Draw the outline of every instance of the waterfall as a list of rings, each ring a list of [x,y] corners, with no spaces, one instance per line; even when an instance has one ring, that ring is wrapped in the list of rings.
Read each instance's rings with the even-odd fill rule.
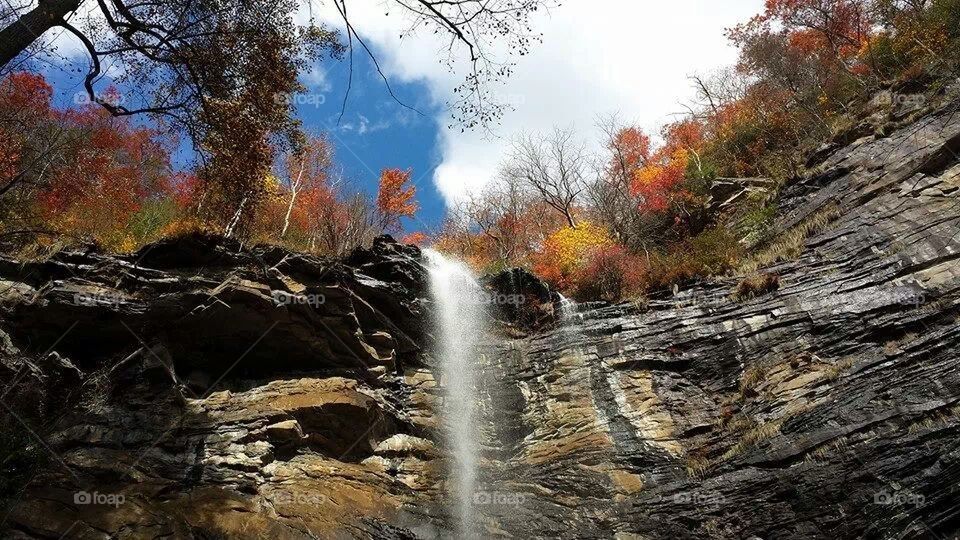
[[[474,523],[474,498],[476,493],[479,434],[476,423],[477,391],[477,367],[480,339],[486,332],[485,293],[472,272],[463,263],[452,261],[435,251],[427,249],[424,253],[428,264],[431,297],[434,303],[436,345],[435,356],[440,364],[440,385],[443,391],[443,405],[440,411],[447,443],[453,454],[453,466],[449,473],[451,493],[456,509],[457,538],[475,538]]]
[[[558,294],[560,299],[559,304],[560,318],[561,322],[565,327],[583,319],[583,317],[579,312],[579,307],[576,302],[559,293]]]

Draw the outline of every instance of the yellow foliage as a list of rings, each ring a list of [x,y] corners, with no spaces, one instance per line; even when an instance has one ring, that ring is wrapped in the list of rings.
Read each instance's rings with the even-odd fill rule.
[[[589,253],[598,248],[610,246],[613,242],[606,229],[587,221],[582,221],[575,227],[565,227],[550,235],[544,243],[543,249],[537,258],[536,270],[546,280],[561,288],[569,287],[572,275],[583,263]]]

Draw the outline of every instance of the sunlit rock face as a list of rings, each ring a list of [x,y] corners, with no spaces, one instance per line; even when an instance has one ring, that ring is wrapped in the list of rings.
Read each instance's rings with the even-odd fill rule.
[[[884,537],[952,537],[957,529],[957,448],[960,405],[958,290],[960,283],[960,118],[954,106],[908,125],[885,138],[864,138],[823,156],[815,174],[786,188],[777,227],[786,232],[809,219],[829,215],[821,230],[807,239],[800,259],[777,263],[763,270],[779,276],[779,286],[752,299],[734,300],[739,279],[720,279],[638,307],[630,304],[580,310],[577,318],[551,330],[504,342],[491,369],[498,373],[496,393],[513,398],[498,418],[509,420],[510,432],[497,431],[500,452],[489,464],[490,487],[502,504],[489,504],[490,531],[537,531],[545,536],[648,538],[699,537],[737,538]]]
[[[641,305],[579,306],[576,317],[559,317],[560,298],[522,272],[484,281],[494,299],[533,291],[523,310],[490,311],[493,334],[483,339],[472,388],[477,439],[471,519],[478,537],[611,538],[766,538],[953,537],[957,533],[960,406],[960,212],[960,116],[954,106],[885,132],[824,147],[810,164],[814,173],[784,188],[776,227],[784,233],[819,222],[796,259],[767,264],[762,271],[779,276],[777,287],[735,300],[740,278],[717,279]],[[341,262],[197,237],[162,242],[128,258],[69,251],[35,264],[0,258],[0,340],[4,443],[4,538],[135,538],[443,538],[456,536],[458,515],[450,499],[453,449],[444,434],[443,390],[427,269],[420,251],[385,239]]]

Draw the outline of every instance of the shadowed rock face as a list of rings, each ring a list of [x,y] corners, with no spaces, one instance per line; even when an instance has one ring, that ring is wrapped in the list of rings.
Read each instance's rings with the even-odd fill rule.
[[[4,448],[9,477],[4,484],[4,534],[23,537],[241,537],[302,538],[344,535],[403,537],[411,531],[433,531],[440,467],[433,439],[434,422],[430,407],[433,378],[422,359],[425,278],[418,249],[383,238],[350,256],[351,266],[272,248],[246,250],[217,238],[194,236],[160,242],[128,257],[67,252],[39,264],[1,259],[3,327],[4,434],[21,433],[12,443],[32,448],[30,453]]]
[[[496,292],[533,291],[531,319],[500,313],[511,325],[485,346],[480,393],[484,447],[476,504],[484,536],[591,538],[808,538],[953,537],[960,528],[957,483],[960,460],[960,296],[960,158],[960,117],[954,104],[882,136],[825,147],[815,173],[785,188],[776,228],[786,236],[808,230],[800,258],[762,265],[779,286],[735,296],[742,278],[712,280],[641,308],[632,304],[587,308],[576,322],[550,323],[553,295],[530,276],[505,274],[487,281]],[[4,479],[5,537],[346,538],[449,537],[449,510],[443,497],[446,453],[434,414],[439,394],[430,356],[429,307],[419,251],[384,238],[340,263],[269,248],[246,249],[209,237],[165,241],[128,257],[66,252],[38,264],[1,259],[0,379],[3,389]]]

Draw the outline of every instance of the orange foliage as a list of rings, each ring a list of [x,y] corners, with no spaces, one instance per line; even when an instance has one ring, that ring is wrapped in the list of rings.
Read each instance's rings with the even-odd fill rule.
[[[428,242],[430,238],[426,233],[419,231],[404,236],[401,240],[401,243],[406,244],[422,246]]]
[[[376,201],[377,208],[380,213],[383,228],[388,231],[400,229],[400,219],[404,217],[413,217],[418,210],[418,206],[414,199],[416,192],[415,186],[409,185],[412,170],[384,169],[381,173],[378,193]]]
[[[619,130],[607,144],[608,149],[611,154],[611,162],[608,166],[609,174],[618,177],[622,175],[633,176],[636,170],[648,162],[650,158],[651,148],[650,138],[639,129],[634,127],[627,127]]]
[[[658,213],[666,211],[676,203],[689,199],[689,195],[682,186],[686,176],[686,172],[691,159],[699,160],[698,152],[703,143],[703,134],[702,127],[697,121],[686,120],[666,126],[663,132],[665,142],[645,161],[645,165],[635,171],[631,188],[634,194],[641,198],[640,210],[647,212]]]

